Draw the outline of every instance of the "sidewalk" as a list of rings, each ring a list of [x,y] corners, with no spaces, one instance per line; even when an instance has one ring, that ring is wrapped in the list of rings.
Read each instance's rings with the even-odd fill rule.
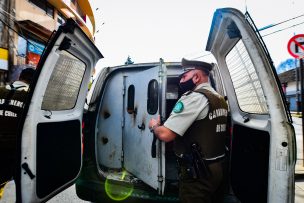
[[[304,175],[303,156],[303,144],[302,125],[302,118],[301,118],[294,116],[292,117],[293,121],[293,124],[295,129],[297,146],[297,160],[295,170],[295,203],[303,203],[304,201]]]
[[[297,160],[295,170],[295,174],[298,175],[303,175],[304,177],[303,152],[303,143],[302,126],[302,119],[301,117],[297,117],[295,114],[291,114],[293,115],[292,120],[293,118],[293,124],[295,131],[296,136],[297,152]]]

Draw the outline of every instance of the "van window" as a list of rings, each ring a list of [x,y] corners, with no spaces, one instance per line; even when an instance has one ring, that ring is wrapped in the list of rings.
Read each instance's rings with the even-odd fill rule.
[[[127,107],[127,111],[130,115],[131,114],[134,112],[134,107],[135,93],[135,89],[134,85],[130,85],[128,89],[128,94]]]
[[[77,100],[78,95],[86,68],[85,64],[77,58],[65,51],[60,51],[59,58],[55,64],[55,68],[48,83],[43,99],[41,109],[46,110],[56,111],[63,110],[68,110],[74,108]]]
[[[239,106],[242,111],[250,113],[264,114],[268,113],[268,110],[264,94],[259,80],[257,74],[250,57],[241,39],[233,48],[226,57],[226,61],[234,87]]]
[[[150,115],[153,115],[157,113],[158,107],[158,84],[157,80],[154,79],[150,81],[148,85],[148,93],[147,106],[147,110]]]

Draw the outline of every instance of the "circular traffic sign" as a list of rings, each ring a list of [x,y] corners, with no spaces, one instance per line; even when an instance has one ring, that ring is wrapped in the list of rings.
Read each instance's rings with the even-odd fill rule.
[[[289,41],[287,46],[288,50],[288,52],[295,58],[299,58],[297,59],[304,58],[304,34],[300,34],[293,36]]]

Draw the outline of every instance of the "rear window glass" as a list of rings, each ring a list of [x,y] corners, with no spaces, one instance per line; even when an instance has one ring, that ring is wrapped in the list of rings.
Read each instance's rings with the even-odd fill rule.
[[[127,108],[127,112],[130,114],[134,113],[135,109],[135,89],[134,85],[130,85],[128,88],[128,95]]]
[[[158,107],[158,84],[157,80],[153,79],[155,80],[151,80],[148,85],[148,93],[147,106],[147,110],[150,115],[153,115],[157,113]]]
[[[255,69],[247,51],[241,39],[229,53],[226,57],[226,61],[234,87],[239,106],[242,111],[250,113],[263,114],[268,113],[268,110],[264,94],[259,80]]]
[[[72,55],[65,51],[61,51],[59,58],[56,63],[55,68],[52,74],[45,93],[43,99],[42,106],[41,108],[45,110],[59,111],[60,110],[67,110],[71,109],[75,106],[82,81],[85,71],[86,67],[84,63]]]

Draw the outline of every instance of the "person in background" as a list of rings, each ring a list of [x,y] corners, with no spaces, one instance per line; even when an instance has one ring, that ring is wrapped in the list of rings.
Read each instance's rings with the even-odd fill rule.
[[[29,84],[30,84],[34,75],[35,71],[33,68],[27,68],[22,70],[18,80],[9,85],[4,86],[0,87],[0,198],[2,197],[4,189],[5,184],[13,178],[14,173],[15,169],[16,153],[16,136],[18,129],[19,119],[21,115],[25,102],[29,88]]]
[[[224,192],[224,168],[225,146],[225,140],[228,108],[226,102],[223,97],[216,92],[210,85],[209,78],[209,74],[213,66],[208,63],[200,61],[193,61],[182,59],[182,65],[184,72],[180,77],[180,88],[184,93],[175,105],[169,117],[162,126],[160,123],[160,118],[150,120],[149,125],[150,129],[158,139],[167,142],[174,141],[174,151],[178,161],[179,169],[179,195],[181,203],[200,203],[223,202]]]

